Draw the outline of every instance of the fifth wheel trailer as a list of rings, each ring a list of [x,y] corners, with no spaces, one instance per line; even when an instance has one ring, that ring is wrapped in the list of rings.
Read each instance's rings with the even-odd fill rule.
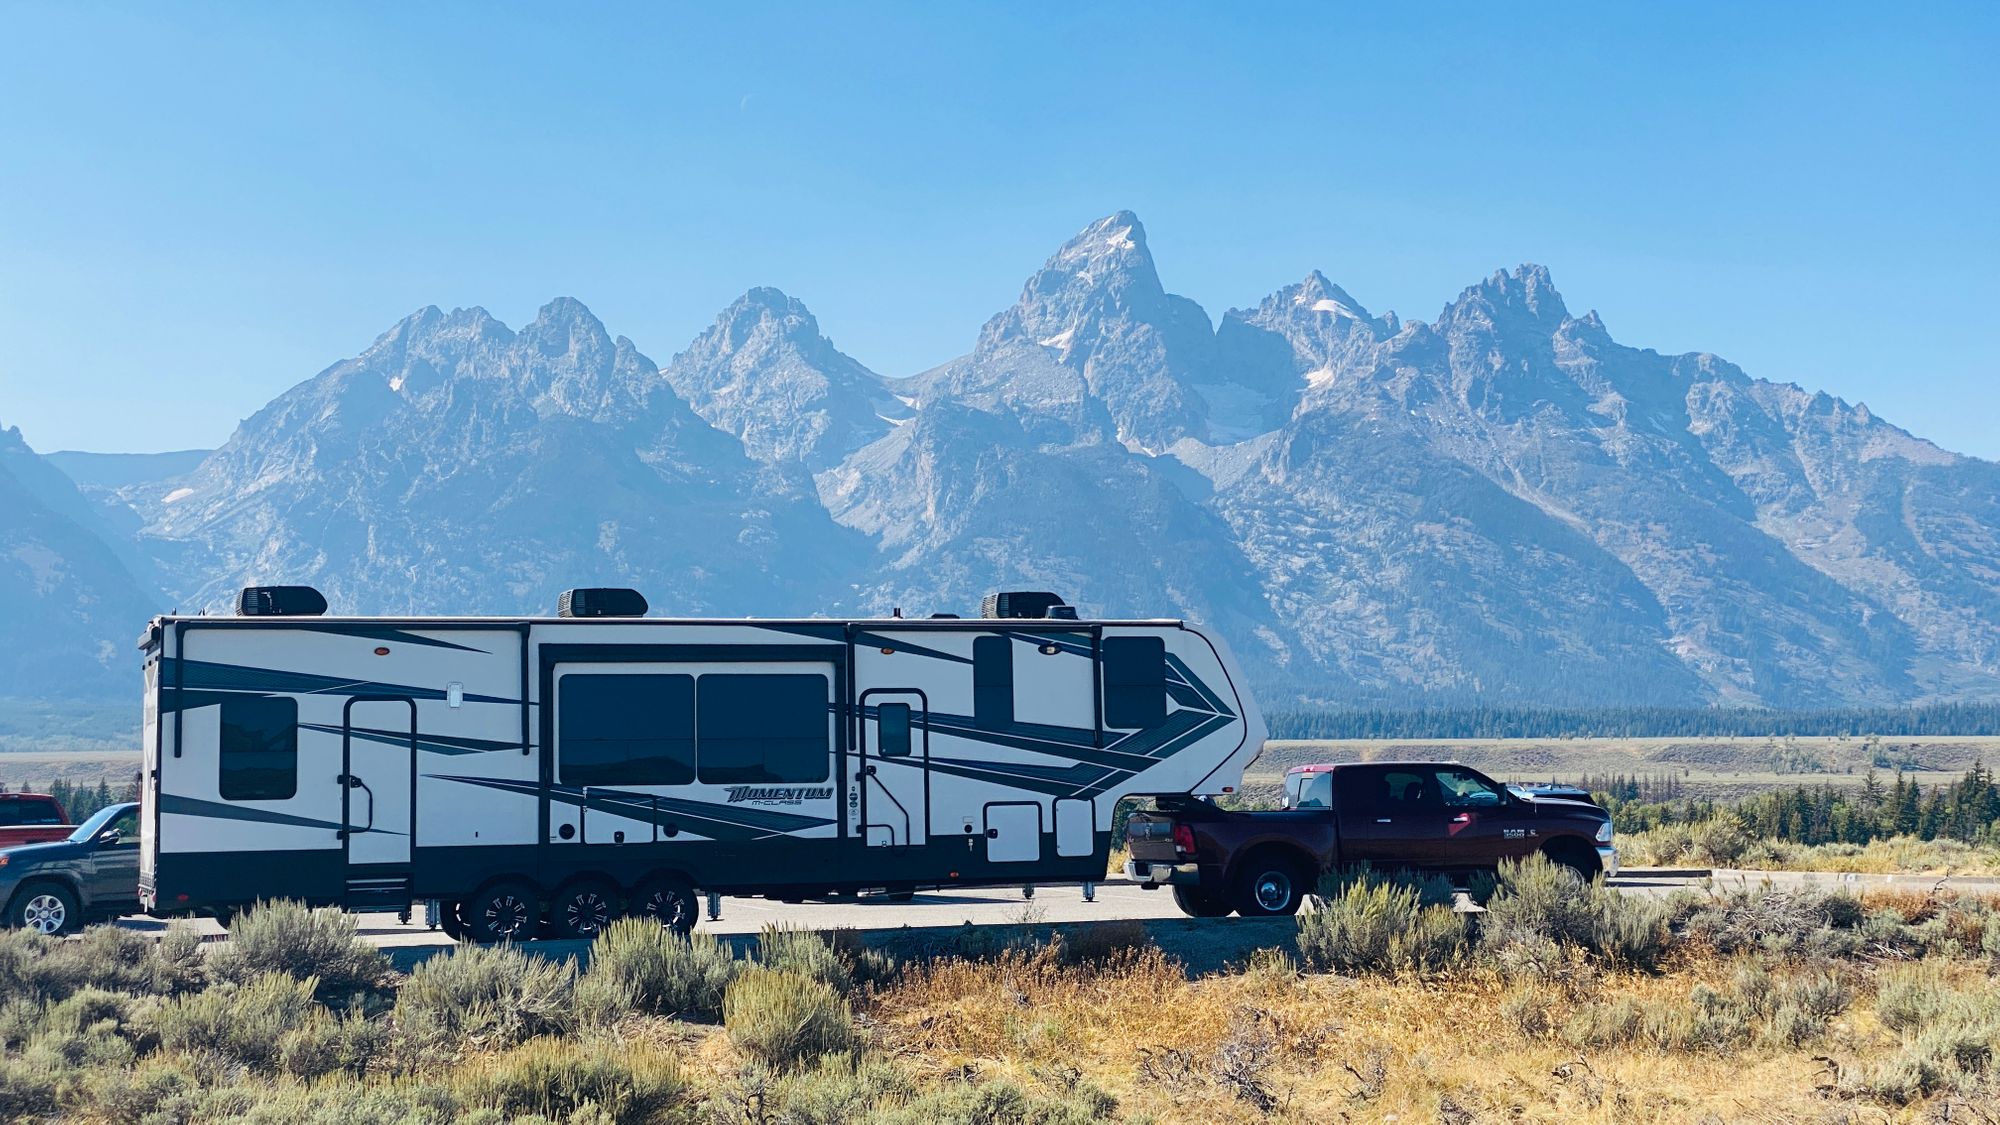
[[[141,900],[152,913],[226,912],[267,897],[382,911],[436,902],[447,931],[486,940],[554,933],[587,936],[619,913],[647,914],[679,929],[693,925],[697,891],[802,900],[865,891],[1092,880],[1106,872],[1113,807],[1122,798],[1230,793],[1264,742],[1265,728],[1222,641],[1179,620],[1083,621],[1052,595],[989,596],[981,618],[728,620],[651,619],[635,591],[571,591],[556,618],[330,617],[308,587],[246,589],[237,616],[157,617],[146,630]]]

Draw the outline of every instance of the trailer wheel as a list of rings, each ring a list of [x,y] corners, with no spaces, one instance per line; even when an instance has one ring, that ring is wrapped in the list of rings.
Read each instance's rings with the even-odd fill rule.
[[[57,936],[75,931],[82,921],[80,908],[75,895],[61,884],[50,882],[29,884],[19,892],[8,909],[6,920],[8,926],[30,930],[44,935]]]
[[[659,876],[644,881],[635,891],[629,904],[629,913],[633,916],[652,919],[665,928],[680,934],[689,933],[694,927],[699,909],[694,890],[686,881],[670,876]]]
[[[623,909],[616,890],[607,880],[586,879],[570,884],[557,893],[551,900],[549,923],[559,938],[594,939]]]
[[[540,920],[539,902],[533,888],[524,882],[504,881],[492,885],[466,902],[463,910],[466,931],[473,940],[484,943],[525,940],[534,936]]]
[[[1234,909],[1233,904],[1225,897],[1211,892],[1207,892],[1198,887],[1176,885],[1171,887],[1175,904],[1184,914],[1199,918],[1214,918],[1228,916]]]
[[[462,911],[462,904],[456,901],[445,901],[440,903],[439,916],[439,928],[455,942],[463,942],[468,938]]]
[[[1296,913],[1307,890],[1303,865],[1282,851],[1267,851],[1252,854],[1240,864],[1233,881],[1236,908],[1243,917],[1288,916]]]

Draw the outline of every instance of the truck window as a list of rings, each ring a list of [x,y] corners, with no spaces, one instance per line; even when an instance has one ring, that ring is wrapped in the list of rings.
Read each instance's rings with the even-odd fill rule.
[[[695,780],[694,677],[689,675],[651,674],[572,674],[560,678],[557,698],[559,779],[562,784],[579,786],[690,783]]]
[[[221,705],[218,793],[225,800],[286,800],[297,794],[298,738],[297,702],[289,697],[254,697],[225,700]]]
[[[1285,777],[1281,807],[1288,809],[1299,807],[1299,801],[1304,782],[1307,776],[1303,774],[1290,774]]]
[[[140,842],[140,829],[137,809],[122,814],[108,827],[120,833],[120,840],[116,847],[136,849]]]
[[[1165,650],[1163,637],[1110,637],[1102,642],[1104,693],[1104,722],[1106,727],[1123,729],[1152,727],[1163,723],[1166,715]]]
[[[1374,783],[1368,786],[1343,785],[1343,790],[1351,803],[1358,803],[1371,808],[1408,812],[1437,806],[1436,782],[1433,772],[1416,768],[1388,768],[1377,774]]]
[[[1011,640],[1003,636],[980,636],[973,641],[974,718],[977,728],[987,730],[1004,730],[1014,722],[1014,683]]]
[[[21,798],[0,800],[0,826],[30,826],[59,825],[64,823],[54,800]]]
[[[706,674],[699,678],[697,711],[699,776],[702,783],[717,784],[819,782],[830,775],[830,719],[827,678],[817,674]]]
[[[1299,799],[1295,807],[1310,809],[1329,809],[1333,807],[1332,786],[1333,774],[1325,772],[1305,775]]]
[[[1495,807],[1505,803],[1505,799],[1497,787],[1468,771],[1456,769],[1439,769],[1436,774],[1439,791],[1446,807]]]

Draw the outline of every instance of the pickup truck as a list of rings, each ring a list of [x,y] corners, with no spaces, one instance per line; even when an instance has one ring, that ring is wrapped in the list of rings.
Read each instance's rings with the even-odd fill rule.
[[[1288,915],[1296,912],[1323,872],[1364,862],[1378,869],[1411,869],[1452,874],[1495,869],[1500,861],[1542,852],[1586,879],[1618,871],[1609,813],[1570,789],[1547,792],[1501,784],[1466,766],[1448,762],[1378,762],[1300,766],[1287,772],[1280,810],[1227,811],[1206,800],[1186,799],[1132,815],[1127,825],[1128,875],[1147,888],[1169,886],[1181,911],[1196,917]]]
[[[0,848],[67,839],[74,827],[63,807],[53,796],[33,793],[0,793]]]

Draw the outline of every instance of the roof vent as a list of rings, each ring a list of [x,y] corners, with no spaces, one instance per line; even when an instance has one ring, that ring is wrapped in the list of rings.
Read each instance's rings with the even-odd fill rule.
[[[989,594],[982,600],[981,617],[991,619],[1042,619],[1064,617],[1075,619],[1075,612],[1060,596],[1049,592],[1016,591]],[[1059,610],[1069,610],[1067,614],[1060,613]]]
[[[583,588],[564,591],[559,598],[558,616],[564,618],[620,617],[643,617],[650,609],[646,600],[637,590],[619,588]]]
[[[271,586],[267,587],[247,587],[241,590],[237,600],[236,611],[239,616],[319,616],[326,613],[328,604],[324,596],[314,588],[307,586]]]

